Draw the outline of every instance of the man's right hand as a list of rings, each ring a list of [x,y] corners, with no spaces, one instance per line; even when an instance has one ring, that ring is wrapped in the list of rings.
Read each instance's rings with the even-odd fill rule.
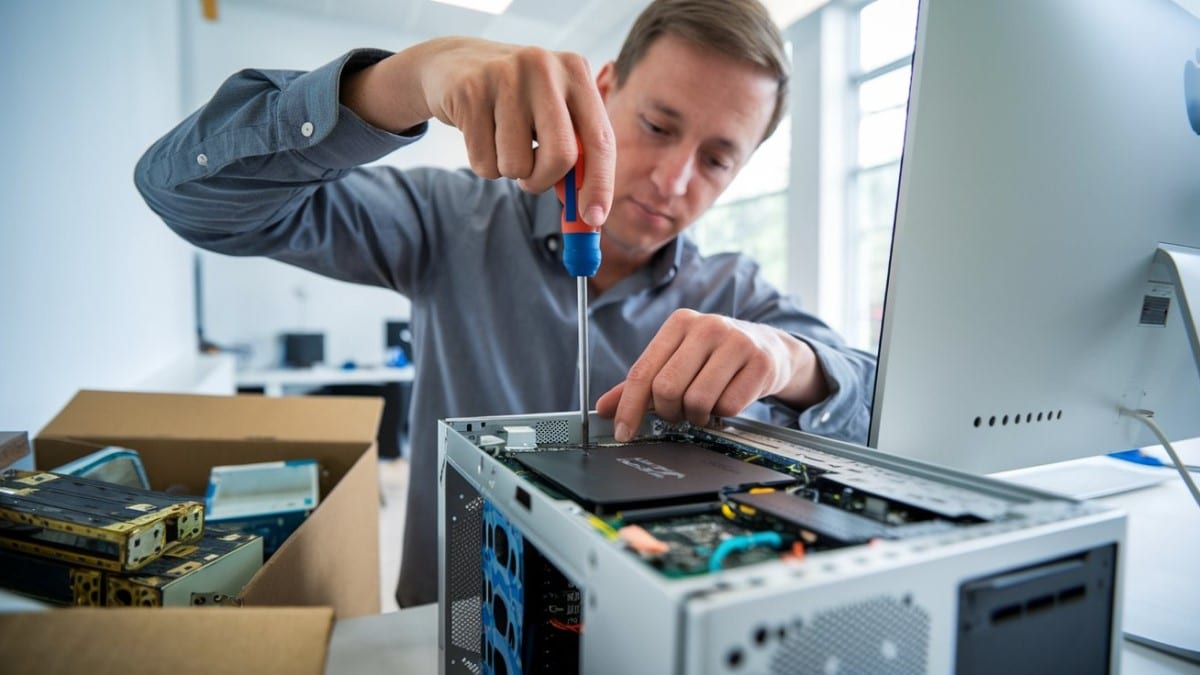
[[[522,189],[535,193],[547,191],[572,168],[577,158],[576,134],[581,141],[588,168],[578,196],[584,221],[593,226],[603,225],[612,203],[616,143],[607,113],[585,58],[577,54],[456,37],[435,39],[413,46],[350,76],[342,85],[341,101],[373,126],[399,133],[434,117],[464,133],[471,169],[488,180],[505,177],[517,180]]]

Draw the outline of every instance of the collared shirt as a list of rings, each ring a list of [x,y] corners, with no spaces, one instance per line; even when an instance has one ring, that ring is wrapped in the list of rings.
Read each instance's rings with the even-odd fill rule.
[[[403,606],[436,600],[436,423],[443,418],[575,410],[579,408],[576,360],[576,283],[561,264],[560,206],[552,192],[531,196],[507,180],[486,181],[467,171],[361,166],[419,139],[425,126],[404,137],[374,128],[338,102],[342,74],[384,58],[388,53],[361,49],[312,72],[245,70],[226,80],[210,102],[153,145],[139,161],[134,178],[147,203],[182,237],[203,248],[226,254],[266,256],[341,280],[392,288],[411,299],[415,378],[410,413],[411,477],[398,601]],[[850,348],[828,327],[764,281],[755,262],[739,254],[702,255],[685,236],[660,249],[650,263],[590,301],[591,402],[621,380],[666,319],[675,309],[686,308],[777,326],[812,345],[828,381],[830,398],[801,412],[770,401],[755,404],[754,417],[839,438],[865,443],[875,369],[873,356]]]

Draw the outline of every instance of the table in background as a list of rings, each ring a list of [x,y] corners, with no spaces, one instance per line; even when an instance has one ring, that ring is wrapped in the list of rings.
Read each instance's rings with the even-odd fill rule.
[[[236,383],[239,388],[254,388],[261,387],[266,396],[281,396],[289,389],[302,390],[331,385],[405,383],[413,382],[414,370],[412,366],[394,367],[373,366],[367,367],[344,368],[328,366],[314,366],[309,368],[276,368],[239,371],[236,375]]]

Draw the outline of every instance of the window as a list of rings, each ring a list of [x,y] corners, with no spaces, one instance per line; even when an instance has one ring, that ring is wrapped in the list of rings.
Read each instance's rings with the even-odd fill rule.
[[[846,338],[855,346],[873,351],[878,348],[905,125],[916,23],[917,0],[874,0],[858,6],[849,23],[851,52],[848,92],[851,100],[846,109],[851,116],[852,151],[848,153],[847,202],[845,237]]]

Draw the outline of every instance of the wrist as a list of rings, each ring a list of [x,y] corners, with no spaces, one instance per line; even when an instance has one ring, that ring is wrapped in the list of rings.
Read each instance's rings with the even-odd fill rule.
[[[340,102],[372,126],[396,134],[402,134],[433,117],[424,102],[417,63],[418,55],[414,53],[415,48],[410,48],[345,76],[340,87]]]
[[[802,410],[826,399],[830,393],[824,372],[813,348],[806,342],[790,334],[781,331],[781,338],[787,343],[788,357],[786,363],[790,364],[787,381],[774,395],[781,402],[797,410]]]

